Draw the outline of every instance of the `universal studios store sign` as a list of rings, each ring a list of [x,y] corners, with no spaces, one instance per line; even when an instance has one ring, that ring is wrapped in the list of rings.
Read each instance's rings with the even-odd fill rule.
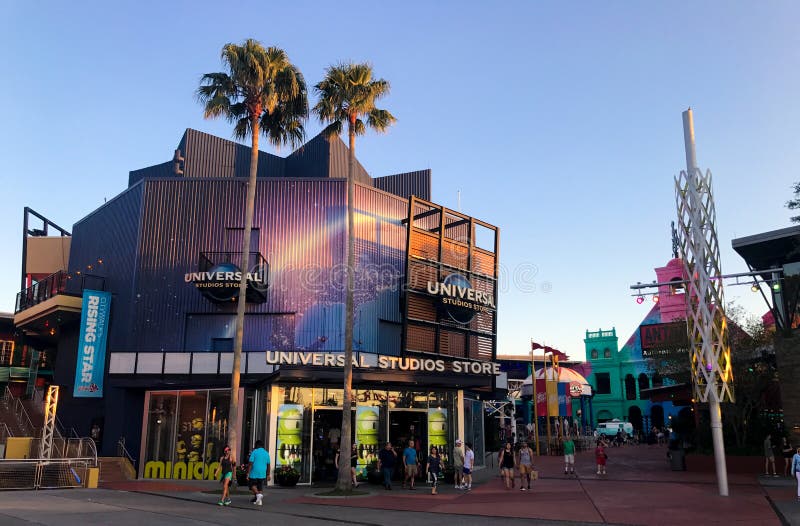
[[[500,364],[492,362],[483,362],[464,360],[448,360],[429,358],[403,357],[379,355],[362,353],[358,357],[354,356],[352,362],[353,368],[421,372],[449,372],[461,374],[488,375],[500,375]],[[343,354],[335,353],[294,351],[290,352],[266,351],[266,364],[273,365],[334,367],[341,368],[345,363],[345,358]],[[368,355],[372,359],[370,364],[367,359]]]

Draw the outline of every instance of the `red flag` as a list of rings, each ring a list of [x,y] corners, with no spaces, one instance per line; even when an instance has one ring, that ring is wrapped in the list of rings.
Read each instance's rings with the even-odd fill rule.
[[[531,350],[534,351],[538,349],[541,349],[546,348],[540,344],[537,343],[532,341],[531,344]]]

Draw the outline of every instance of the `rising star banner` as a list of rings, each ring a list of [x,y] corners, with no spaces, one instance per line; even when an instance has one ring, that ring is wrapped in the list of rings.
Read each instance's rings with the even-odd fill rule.
[[[108,324],[110,316],[111,293],[86,289],[83,291],[81,320],[76,365],[76,370],[73,394],[76,398],[81,397],[102,398]]]

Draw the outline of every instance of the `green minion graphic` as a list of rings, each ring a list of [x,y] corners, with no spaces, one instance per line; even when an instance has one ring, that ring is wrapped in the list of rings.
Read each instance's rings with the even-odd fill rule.
[[[303,425],[303,409],[302,405],[285,404],[280,407],[278,416],[277,433],[277,460],[276,465],[292,465],[300,462],[301,460]]]
[[[430,446],[435,446],[440,450],[446,450],[447,442],[447,419],[446,410],[436,409],[430,409],[428,417],[428,434]]]
[[[362,473],[371,462],[376,459],[379,448],[379,409],[376,407],[358,407],[356,419],[356,442],[358,446],[358,463],[357,470]]]

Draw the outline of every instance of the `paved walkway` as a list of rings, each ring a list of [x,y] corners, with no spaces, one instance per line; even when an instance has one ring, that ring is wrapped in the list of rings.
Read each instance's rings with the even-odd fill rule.
[[[598,524],[674,525],[682,523],[756,525],[800,524],[800,505],[795,498],[795,484],[789,479],[760,479],[755,475],[729,474],[730,498],[719,497],[714,472],[674,472],[669,470],[663,446],[631,446],[609,449],[608,476],[596,476],[593,455],[581,452],[577,458],[577,477],[564,477],[561,457],[542,457],[536,465],[542,477],[534,483],[533,491],[506,490],[497,476],[497,467],[492,467],[477,472],[475,488],[468,493],[449,487],[442,488],[437,496],[430,495],[428,488],[423,485],[413,492],[396,487],[391,493],[375,486],[363,486],[371,495],[344,499],[322,499],[314,495],[321,489],[300,486],[292,489],[271,488],[266,491],[264,510],[279,513],[312,515],[321,518],[360,516],[367,523],[387,524],[395,516],[403,518],[398,524],[426,524],[425,516],[460,515],[464,518],[494,517],[512,519],[547,521],[564,521],[577,524]],[[216,496],[200,492],[199,488],[217,489],[217,483],[142,482],[124,483],[117,488],[214,504]],[[234,496],[235,505],[242,508],[251,508],[245,496]]]

